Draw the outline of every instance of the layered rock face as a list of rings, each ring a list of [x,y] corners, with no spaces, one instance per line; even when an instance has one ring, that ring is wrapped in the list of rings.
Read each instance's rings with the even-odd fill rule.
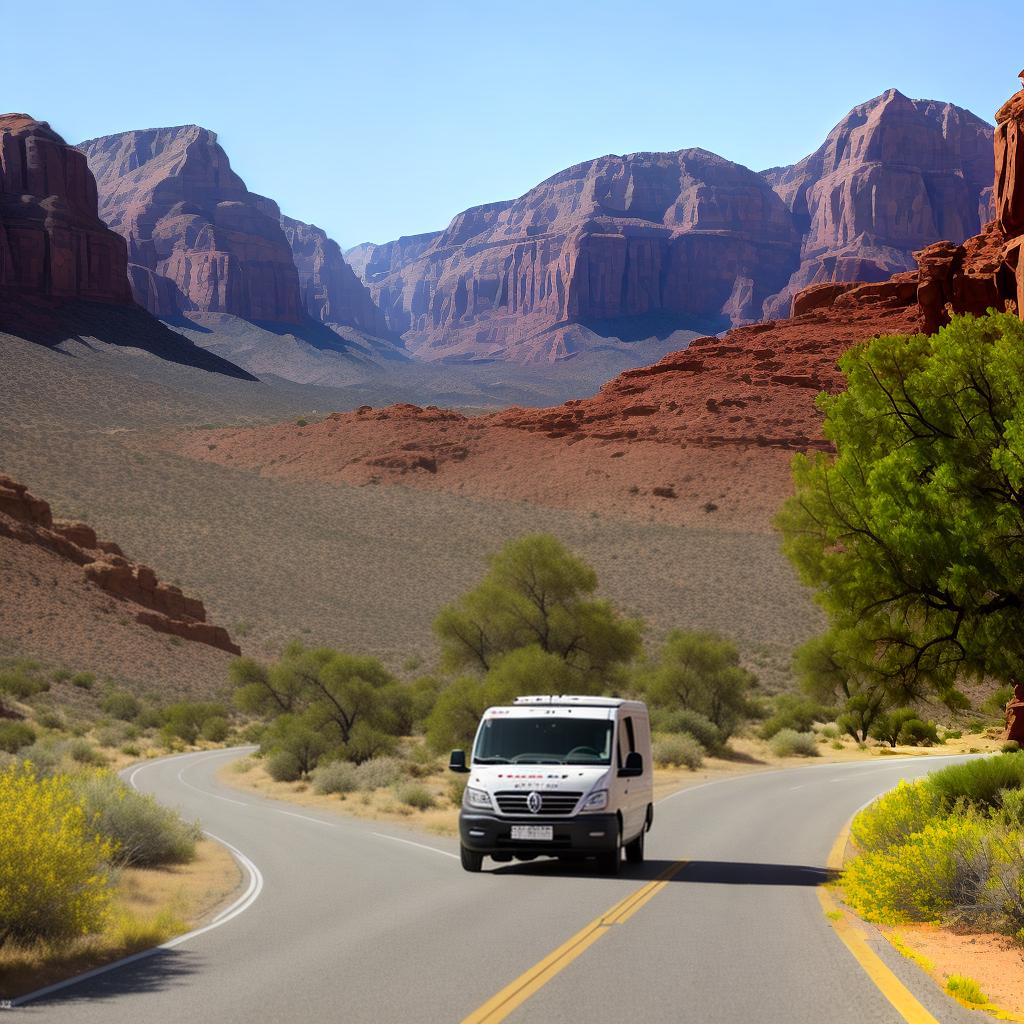
[[[23,543],[38,545],[81,567],[85,580],[107,593],[134,606],[134,620],[155,630],[212,646],[234,654],[241,653],[225,629],[207,622],[205,609],[202,601],[187,596],[177,587],[160,582],[151,568],[129,561],[116,544],[98,539],[93,529],[86,524],[54,519],[48,502],[31,494],[24,485],[0,473],[0,536],[10,537]]]
[[[574,354],[559,327],[581,323],[611,334],[627,323],[670,319],[683,326],[697,318],[739,323],[759,319],[764,300],[784,286],[798,263],[799,240],[790,213],[761,176],[708,152],[696,149],[677,152],[607,156],[565,169],[516,200],[479,206],[459,214],[445,231],[348,253],[393,328],[419,357],[429,359],[508,359],[525,362],[557,359]]]
[[[980,233],[958,245],[951,241],[938,242],[915,254],[921,267],[918,295],[926,329],[933,332],[948,321],[949,312],[982,314],[989,308],[1015,308],[1019,316],[1024,316],[1024,91],[1022,87],[996,114],[997,126],[994,139],[995,175],[993,194],[995,217]]]
[[[762,172],[789,208],[803,237],[800,265],[784,290],[765,304],[765,317],[788,317],[794,294],[813,283],[850,281],[883,281],[895,273],[915,269],[913,252],[943,237],[959,243],[976,233],[989,217],[993,171],[991,126],[968,111],[947,103],[909,99],[893,89],[853,110],[832,131],[821,148],[797,164]]]
[[[24,114],[0,115],[0,286],[28,294],[57,299],[79,299],[125,305],[132,301],[127,282],[125,242],[98,218],[96,184],[84,158],[45,123]]]
[[[101,218],[127,241],[131,287],[138,302],[159,317],[172,317],[191,311],[230,313],[246,319],[298,325],[305,317],[298,276],[275,204],[248,191],[212,132],[195,125],[179,127],[127,132],[86,141],[77,147],[86,156],[98,185]]]
[[[281,215],[280,223],[291,249],[298,274],[304,309],[312,318],[321,322],[353,326],[369,334],[380,336],[389,334],[386,318],[365,286],[345,260],[337,243],[318,227]]]

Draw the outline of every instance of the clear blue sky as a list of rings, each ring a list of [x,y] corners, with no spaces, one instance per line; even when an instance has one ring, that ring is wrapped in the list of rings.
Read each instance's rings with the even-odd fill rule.
[[[41,10],[24,3],[5,5],[1,105],[48,121],[71,142],[124,130],[195,122],[214,129],[249,188],[277,199],[286,213],[325,227],[344,246],[441,228],[460,210],[479,203],[513,197],[565,166],[602,154],[701,146],[756,169],[797,160],[813,149],[848,109],[893,85],[910,96],[953,101],[988,119],[1013,89],[1024,58],[1022,0],[815,0],[706,0],[702,3],[655,0],[573,0],[302,2],[52,0]]]

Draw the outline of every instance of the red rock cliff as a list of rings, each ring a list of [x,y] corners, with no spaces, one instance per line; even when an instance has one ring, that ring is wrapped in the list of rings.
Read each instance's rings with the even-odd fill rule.
[[[763,172],[792,212],[803,237],[800,265],[785,289],[765,304],[765,317],[788,317],[794,293],[812,284],[834,281],[884,281],[894,273],[916,269],[912,252],[944,237],[959,243],[977,233],[989,216],[993,167],[991,126],[966,110],[947,103],[909,99],[892,88],[882,95],[855,108],[835,127],[819,150],[794,165]]]
[[[211,131],[192,125],[128,132],[86,141],[77,147],[87,158],[98,185],[101,217],[127,241],[131,285],[137,301],[159,317],[171,317],[191,310],[234,314],[247,319],[294,324],[305,318],[298,279],[290,248],[279,223],[277,205],[249,192]]]
[[[45,123],[24,114],[0,115],[0,285],[22,292],[62,299],[77,298],[109,303],[131,304],[131,296],[126,277],[126,253],[124,241],[98,218],[96,184],[84,158]]]
[[[386,318],[365,286],[345,260],[337,243],[318,227],[281,215],[280,223],[291,248],[298,275],[305,311],[313,318],[322,322],[354,326],[370,334],[379,336],[389,334]]]
[[[797,266],[799,243],[789,212],[761,176],[704,150],[693,149],[676,152],[607,156],[565,169],[516,200],[473,208],[458,215],[444,232],[361,249],[350,254],[393,329],[402,334],[407,346],[422,358],[501,358],[519,361],[547,360],[569,355],[557,328],[579,322],[613,332],[628,320],[714,318],[737,324],[759,318],[765,298],[781,289]]]

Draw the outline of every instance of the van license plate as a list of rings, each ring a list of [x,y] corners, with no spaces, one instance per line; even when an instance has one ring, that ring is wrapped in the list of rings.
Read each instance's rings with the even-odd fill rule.
[[[553,838],[553,826],[517,825],[511,825],[511,839],[516,840],[541,841],[551,841]]]

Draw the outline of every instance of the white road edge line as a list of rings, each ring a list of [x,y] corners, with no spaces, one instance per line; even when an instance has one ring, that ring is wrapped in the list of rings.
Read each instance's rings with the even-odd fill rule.
[[[252,860],[236,847],[209,831],[203,830],[203,834],[227,848],[247,873],[249,880],[246,890],[230,905],[219,913],[207,924],[169,940],[162,944],[23,995],[10,1001],[7,1005],[11,1010],[36,1000],[168,950],[228,923],[248,909],[258,898],[264,886],[264,879],[262,873]],[[128,776],[129,783],[135,788],[135,777],[140,769],[159,762],[153,761],[136,767]],[[160,759],[160,763],[177,758]]]
[[[371,834],[377,837],[386,839],[420,848],[435,853],[456,859],[459,859],[458,855],[428,845],[405,839],[381,833],[373,832]]]

